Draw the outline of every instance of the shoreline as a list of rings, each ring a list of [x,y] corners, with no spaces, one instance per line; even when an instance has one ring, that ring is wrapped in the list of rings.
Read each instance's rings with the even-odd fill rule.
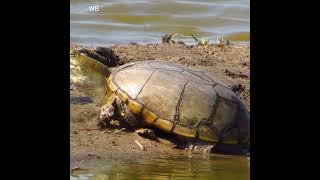
[[[123,45],[129,45],[133,43],[136,43],[140,45],[156,44],[160,44],[160,41],[155,41],[141,42],[137,42],[133,41],[128,43],[120,43],[122,42],[114,43],[104,43],[106,44],[98,43],[90,43],[92,44],[87,43],[83,43],[70,41],[70,47],[73,48],[81,47],[82,48],[87,48],[104,47],[109,47]],[[248,41],[232,41],[232,43],[236,46],[242,47],[245,46],[250,46],[250,40]],[[195,45],[194,40],[192,40],[192,43],[188,42],[184,42],[188,45]],[[214,40],[215,41],[211,40],[210,39],[209,44],[213,44],[216,43],[218,41]],[[184,40],[186,39],[182,39],[180,40]],[[212,43],[213,41],[214,43]]]

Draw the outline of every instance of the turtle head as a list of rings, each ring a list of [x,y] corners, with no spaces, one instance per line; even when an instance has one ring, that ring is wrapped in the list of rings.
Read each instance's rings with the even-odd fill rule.
[[[92,76],[96,76],[93,78],[99,78],[103,77],[103,79],[104,79],[110,75],[111,71],[108,66],[91,57],[86,53],[76,49],[70,49],[70,64],[71,68],[75,67],[80,70],[82,74],[89,77]]]
[[[75,49],[70,49],[70,61],[73,62],[71,61],[75,61],[79,62],[79,59],[83,59],[88,57],[85,53],[81,53],[79,50]]]
[[[105,87],[106,83],[106,79],[109,77],[110,73],[109,67],[94,59],[90,57],[84,52],[80,50],[76,49],[70,49],[70,83],[75,84],[81,88],[82,92],[91,98],[94,102],[99,102],[105,94],[106,89]]]
[[[118,56],[114,55],[111,49],[109,48],[98,47],[93,49],[87,48],[76,48],[72,47],[71,49],[70,47],[70,59],[71,65],[74,65],[80,67],[85,71],[90,71],[89,75],[90,74],[96,73],[96,72],[101,74],[104,76],[109,76],[113,69],[117,67],[117,65],[120,65]]]
[[[76,51],[74,49],[70,49],[70,58],[74,58],[76,54]]]

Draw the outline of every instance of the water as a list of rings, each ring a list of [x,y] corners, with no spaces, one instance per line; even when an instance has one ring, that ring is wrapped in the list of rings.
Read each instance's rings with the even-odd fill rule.
[[[82,179],[91,179],[95,180],[100,179],[112,180],[125,179],[155,179],[164,180],[175,179],[188,180],[201,179],[224,180],[250,180],[249,171],[249,161],[247,158],[234,156],[218,156],[212,155],[209,157],[204,157],[201,155],[193,155],[191,159],[185,156],[181,156],[162,159],[162,158],[150,160],[143,160],[142,162],[128,163],[120,162],[116,164],[107,164],[103,165],[97,170],[92,169],[80,172],[75,175],[70,177],[71,180]]]
[[[189,42],[193,41],[190,37],[191,34],[208,39],[213,42],[221,36],[233,41],[250,41],[250,0],[202,0],[198,1],[194,0],[138,0],[134,1],[126,0],[110,0],[106,1],[98,0],[70,0],[71,9],[70,30],[71,28],[70,40],[75,43],[85,45],[100,45],[124,43],[135,42],[146,43],[159,42],[160,36],[166,33],[180,33],[185,36],[179,36],[176,38]],[[90,5],[99,6],[99,12],[94,12],[88,11]]]

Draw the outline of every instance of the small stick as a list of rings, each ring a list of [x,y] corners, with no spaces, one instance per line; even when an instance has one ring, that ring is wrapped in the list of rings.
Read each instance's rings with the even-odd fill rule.
[[[71,175],[74,175],[74,171],[81,170],[87,170],[82,168],[75,166],[77,167],[73,167],[71,170]]]
[[[173,33],[171,34],[166,34],[163,36],[161,36],[161,43],[167,43],[171,44],[169,43],[175,44],[176,42],[175,43],[174,38],[178,35],[182,35],[179,33]],[[184,44],[184,42],[180,41],[179,40],[179,44]]]
[[[133,141],[139,146],[140,150],[144,150],[145,152],[145,149],[141,143],[137,140]]]
[[[191,33],[192,38],[197,42],[199,42],[199,40],[192,34]]]
[[[98,128],[81,128],[77,130],[84,130],[88,131],[97,130],[102,130]]]
[[[126,129],[127,128],[123,128],[121,129],[117,129],[114,131],[114,135],[115,134]]]
[[[239,73],[226,69],[225,72],[228,76],[237,77],[245,78],[249,78],[249,75],[248,74],[240,73],[242,72]]]

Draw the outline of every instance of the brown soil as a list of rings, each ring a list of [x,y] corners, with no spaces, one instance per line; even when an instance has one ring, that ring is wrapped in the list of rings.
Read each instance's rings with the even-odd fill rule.
[[[172,148],[169,142],[165,143],[160,143],[143,138],[138,135],[134,132],[126,132],[115,129],[100,129],[96,126],[100,110],[99,106],[92,101],[81,91],[81,87],[77,87],[73,83],[70,87],[71,128],[70,133],[71,162],[70,168],[93,166],[100,160],[105,161],[136,161],[142,158],[149,159],[156,157],[177,154],[186,154],[185,150]],[[222,82],[235,90],[250,111],[250,45],[236,44],[222,48],[215,46],[207,46],[209,47],[199,46],[189,47],[179,44],[150,44],[146,45],[132,44],[130,45],[116,45],[111,47],[114,56],[117,56],[120,64],[136,61],[147,60],[164,60],[182,64],[194,68],[214,73]],[[140,150],[139,146],[135,143],[135,139],[144,146],[145,150]]]

